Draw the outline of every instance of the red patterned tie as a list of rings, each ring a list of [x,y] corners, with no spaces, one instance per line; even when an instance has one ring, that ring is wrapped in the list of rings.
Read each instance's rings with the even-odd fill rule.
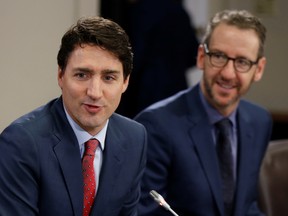
[[[84,183],[84,203],[83,216],[88,216],[90,212],[93,205],[96,190],[96,186],[94,168],[93,163],[96,149],[99,143],[97,139],[91,139],[85,143],[85,150],[84,155],[82,161],[82,168]]]

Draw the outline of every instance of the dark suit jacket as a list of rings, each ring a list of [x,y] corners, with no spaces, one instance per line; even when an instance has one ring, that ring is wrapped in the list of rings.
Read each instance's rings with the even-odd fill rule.
[[[46,105],[18,119],[4,130],[0,137],[0,215],[7,216],[33,216],[37,215],[46,216],[81,216],[83,205],[83,182],[81,166],[81,159],[79,147],[76,137],[66,118],[62,104],[62,98],[52,101]],[[145,166],[146,154],[146,135],[145,128],[138,123],[113,113],[110,119],[107,131],[105,149],[103,153],[103,161],[97,194],[91,215],[104,216],[136,215],[136,205],[140,196],[140,180]]]
[[[142,196],[139,208],[140,216],[147,216],[170,215],[172,214],[160,207],[149,196],[149,191],[153,189],[159,192],[176,212],[181,216],[224,216],[223,199],[221,193],[220,175],[215,148],[212,137],[211,130],[207,115],[200,100],[199,86],[182,92],[168,99],[155,104],[145,110],[136,117],[136,120],[143,124],[146,128],[148,135],[147,168],[144,174],[142,188]],[[261,215],[256,204],[258,176],[259,168],[269,140],[271,131],[271,119],[269,114],[261,108],[246,101],[241,101],[239,105],[237,113],[238,131],[238,157],[237,180],[237,189],[235,199],[235,210],[233,216],[244,216]]]

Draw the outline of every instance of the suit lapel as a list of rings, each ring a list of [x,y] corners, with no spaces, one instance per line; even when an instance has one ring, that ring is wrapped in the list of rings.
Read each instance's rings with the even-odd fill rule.
[[[219,172],[219,168],[217,163],[214,162],[218,160],[215,150],[215,148],[211,134],[211,129],[207,123],[207,122],[203,120],[200,122],[195,126],[191,129],[191,136],[196,148],[201,164],[205,173],[211,189],[212,193],[213,194],[219,210],[223,215],[223,201],[221,189],[221,185]]]
[[[95,200],[93,210],[92,209],[93,215],[97,212],[97,215],[101,215],[105,213],[105,209],[109,209],[109,205],[111,196],[117,183],[118,176],[121,171],[122,167],[122,163],[125,156],[124,139],[122,132],[113,124],[115,120],[111,118],[109,122],[106,138],[105,144],[105,148],[103,154],[103,162],[101,170],[99,182],[99,186]]]
[[[53,149],[58,160],[62,171],[64,180],[71,200],[71,204],[75,215],[82,215],[83,203],[83,181],[82,174],[81,159],[79,147],[76,137],[66,118],[62,104],[62,99],[60,98],[55,104],[51,111],[54,115],[54,119],[56,123],[55,126],[54,136],[57,141]]]
[[[82,214],[83,202],[83,183],[81,165],[81,158],[79,148],[78,146],[73,145],[71,140],[67,140],[63,139],[59,144],[55,146],[54,150],[62,170],[64,179],[67,186],[68,192],[70,195],[71,200],[75,215],[80,215]]]
[[[253,135],[253,129],[249,120],[249,115],[245,111],[241,109],[241,105],[240,104],[238,111],[238,161],[237,187],[235,204],[235,208],[236,210],[238,206],[244,206],[240,203],[244,202],[244,198],[246,195],[247,191],[247,185],[249,185],[249,173],[250,171],[249,166],[250,168],[252,162],[251,161],[254,156],[254,152]]]
[[[212,137],[210,124],[206,113],[199,96],[199,85],[192,90],[190,94],[187,94],[187,102],[189,105],[189,110],[188,119],[190,119],[192,123],[192,126],[189,133],[194,144],[200,161],[207,178],[210,187],[213,195],[214,195],[215,201],[221,214],[224,215],[223,201],[219,171],[218,163],[215,163],[215,161],[218,161],[216,153],[215,148],[214,142]]]

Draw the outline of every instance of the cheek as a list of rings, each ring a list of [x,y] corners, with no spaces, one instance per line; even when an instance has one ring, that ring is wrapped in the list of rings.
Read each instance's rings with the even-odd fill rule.
[[[221,73],[218,69],[214,69],[208,66],[209,65],[204,65],[203,68],[203,76],[207,83],[208,82],[212,83],[214,82],[221,77]]]
[[[64,82],[64,80],[63,79],[62,85],[63,89],[62,87],[62,92],[63,96],[66,96],[66,98],[73,98],[75,99],[79,97],[84,94],[85,94],[86,90],[86,89],[82,87],[77,85],[70,82]]]
[[[118,85],[102,85],[102,90],[103,96],[106,98],[110,98],[108,99],[114,100],[119,97],[120,94],[123,94],[121,93],[122,91],[122,86]]]
[[[245,77],[239,77],[238,80],[240,84],[240,88],[239,88],[242,93],[246,93],[250,87],[253,82],[254,82],[254,77],[255,73],[254,75]]]

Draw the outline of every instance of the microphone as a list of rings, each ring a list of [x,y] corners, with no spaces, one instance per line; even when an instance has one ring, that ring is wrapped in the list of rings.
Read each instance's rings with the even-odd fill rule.
[[[170,206],[164,199],[161,195],[154,190],[151,190],[149,194],[150,194],[153,199],[154,197],[154,199],[159,205],[163,207],[167,210],[171,212],[174,216],[179,216],[176,212],[172,210]]]

